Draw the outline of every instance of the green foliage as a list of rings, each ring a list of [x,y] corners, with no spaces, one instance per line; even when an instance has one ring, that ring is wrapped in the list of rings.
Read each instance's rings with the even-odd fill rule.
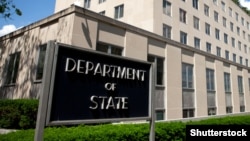
[[[19,16],[23,15],[22,14],[21,10],[19,9],[14,5],[12,0],[0,0],[0,14],[5,18],[11,18],[11,17],[14,13]]]
[[[240,4],[239,0],[232,0],[236,5],[240,6]]]
[[[18,117],[20,114],[18,110],[16,108],[9,106],[1,107],[0,105],[0,127],[5,128],[14,128],[16,127],[14,126],[18,124]]]
[[[204,125],[250,125],[250,115],[247,115],[243,116],[230,116],[224,117],[213,119],[214,118],[203,120],[193,122],[195,121],[192,121],[186,123],[188,124]]]
[[[81,125],[70,127],[49,127],[45,128],[44,135],[44,141],[145,141],[149,140],[149,124],[143,123],[145,124],[120,124],[112,125],[114,124],[92,125]],[[204,120],[183,122],[178,121],[172,122],[156,122],[155,127],[155,141],[164,141],[168,140],[173,141],[180,141],[185,140],[185,133],[186,125],[194,124],[195,125],[250,125],[250,115],[244,115],[240,116],[231,116],[220,118],[212,118]],[[35,132],[33,128],[32,130],[22,130],[14,132],[8,134],[0,135],[0,141],[33,141]]]
[[[163,123],[157,123],[156,126],[156,140],[158,141],[175,140],[175,141],[178,140],[184,140],[185,138],[185,124],[182,122],[170,122],[166,123],[162,122]]]
[[[240,4],[239,0],[232,0],[235,4],[239,6],[244,12],[250,16],[250,10],[249,10],[245,7],[244,7]]]
[[[0,100],[0,128],[17,129],[22,129],[35,128],[37,114],[38,106],[38,100],[32,99],[22,99],[10,100],[6,99],[4,100]]]

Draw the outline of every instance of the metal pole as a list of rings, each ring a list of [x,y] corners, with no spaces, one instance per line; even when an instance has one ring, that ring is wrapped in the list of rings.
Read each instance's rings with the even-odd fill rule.
[[[46,48],[46,54],[44,67],[43,72],[44,76],[43,74],[42,85],[39,100],[39,104],[37,117],[36,126],[35,132],[34,141],[43,141],[43,134],[45,125],[47,109],[48,105],[48,100],[50,85],[50,80],[51,76],[53,59],[54,53],[54,41],[49,41]]]
[[[155,78],[156,74],[156,63],[154,63],[152,64],[151,73],[151,83],[150,81],[151,85],[150,83],[151,91],[150,89],[151,93],[151,112],[150,110],[151,114],[150,127],[150,136],[149,140],[151,141],[155,141],[155,86],[156,82],[155,80],[156,76]]]

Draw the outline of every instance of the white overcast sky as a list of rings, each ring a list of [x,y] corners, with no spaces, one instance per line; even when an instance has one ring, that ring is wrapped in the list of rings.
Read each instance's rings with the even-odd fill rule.
[[[2,36],[16,30],[17,29],[23,27],[21,26],[25,26],[28,24],[20,25],[14,24],[17,23],[21,21],[25,21],[24,18],[25,20],[25,15],[24,15],[19,18],[16,18],[19,20],[12,21],[15,23],[5,23],[1,21],[2,23],[0,27],[0,36]],[[46,7],[50,9],[49,13],[44,13],[46,16],[50,14],[51,13],[52,13],[51,16],[53,13],[53,9],[54,5],[53,5],[54,3],[53,2],[52,3],[48,4],[49,1],[52,2],[49,0],[40,0],[41,3],[46,5],[47,3],[47,6]],[[250,0],[239,0],[240,4],[245,7],[247,7],[250,11]],[[29,14],[33,12],[31,12],[30,11],[28,15],[31,15]],[[45,10],[44,9],[42,10],[41,11],[41,12]],[[36,21],[32,21],[30,22],[34,22]],[[51,1],[55,1],[56,0],[53,0]],[[47,9],[46,11],[48,11]],[[35,16],[34,14],[33,16]]]

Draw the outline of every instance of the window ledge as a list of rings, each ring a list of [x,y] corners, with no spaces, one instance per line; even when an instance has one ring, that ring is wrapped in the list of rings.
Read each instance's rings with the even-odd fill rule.
[[[185,91],[195,91],[195,89],[191,88],[181,88]]]
[[[5,84],[2,86],[7,87],[13,87],[17,85],[14,83],[12,84]]]
[[[35,80],[33,83],[37,84],[38,83],[42,83],[42,80]]]
[[[157,85],[156,83],[155,87],[161,88],[165,88],[165,86],[163,85]]]

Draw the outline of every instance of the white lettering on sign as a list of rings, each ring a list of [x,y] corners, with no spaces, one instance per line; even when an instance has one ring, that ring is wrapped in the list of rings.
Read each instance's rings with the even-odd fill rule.
[[[89,107],[89,108],[94,110],[95,109],[100,109],[104,110],[113,109],[128,109],[128,97],[115,97],[99,96],[92,96],[91,95],[90,100],[92,103],[94,105]]]
[[[144,70],[132,68],[119,66],[107,64],[95,63],[92,62],[87,60],[75,60],[71,58],[67,58],[66,61],[65,68],[65,72],[71,72],[75,71],[78,73],[85,74],[98,75],[104,77],[109,77],[113,78],[126,79],[144,81],[145,79],[145,73],[146,71]]]

